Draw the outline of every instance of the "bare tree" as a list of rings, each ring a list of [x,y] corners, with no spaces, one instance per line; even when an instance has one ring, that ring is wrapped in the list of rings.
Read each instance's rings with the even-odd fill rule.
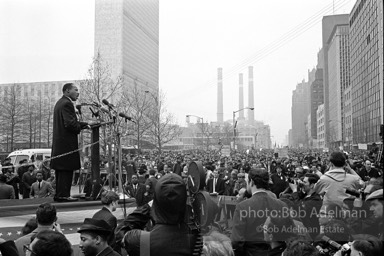
[[[172,114],[168,113],[165,107],[165,96],[161,92],[160,97],[151,93],[150,94],[152,97],[154,102],[153,107],[153,111],[147,116],[150,120],[152,125],[148,131],[149,139],[159,152],[161,154],[162,149],[165,144],[173,140],[182,134],[182,129],[175,122],[174,118]]]
[[[4,93],[4,97],[0,104],[0,109],[2,117],[3,124],[2,124],[6,137],[6,150],[9,151],[13,150],[16,142],[20,142],[22,131],[23,117],[24,105],[23,101],[21,97],[21,86],[18,84],[14,84],[5,89]]]
[[[111,76],[111,72],[108,63],[106,63],[99,52],[94,56],[92,64],[88,70],[86,78],[83,80],[79,81],[80,87],[80,100],[86,102],[98,102],[100,105],[103,99],[112,100],[118,100],[117,96],[118,92],[122,89],[123,81],[122,77],[120,75],[114,79]]]
[[[148,116],[153,100],[148,94],[148,92],[140,90],[137,84],[134,80],[134,84],[130,91],[125,90],[122,95],[122,100],[125,105],[121,104],[121,109],[123,109],[124,113],[129,113],[129,116],[133,118],[134,124],[134,133],[137,143],[137,147],[140,151],[141,146],[141,142],[143,137],[147,132],[150,127],[151,127],[152,123]]]
[[[226,122],[225,122],[223,127],[222,128],[222,137],[221,141],[223,144],[224,145],[230,145],[231,142],[233,137],[233,127],[230,123]]]
[[[119,76],[114,79],[111,76],[111,72],[108,63],[106,63],[99,52],[98,52],[93,59],[92,63],[89,68],[85,79],[79,81],[80,89],[80,101],[90,103],[95,102],[101,105],[104,98],[109,101],[120,101],[119,93],[122,90],[123,80],[121,76]],[[108,138],[107,131],[104,126],[102,131],[100,140],[101,140],[100,146],[102,147],[104,154],[106,154],[106,146],[108,143]],[[91,112],[84,112],[84,118],[91,119]],[[105,117],[109,117],[106,114]],[[118,103],[115,105],[119,105],[119,102]],[[100,115],[103,113],[99,113]]]
[[[35,101],[33,98],[27,98],[25,102],[25,117],[24,122],[26,129],[25,129],[27,137],[28,137],[27,140],[29,144],[29,148],[33,148],[35,147],[34,143],[37,131],[36,128],[36,123],[37,117],[36,119],[37,114],[36,110]]]

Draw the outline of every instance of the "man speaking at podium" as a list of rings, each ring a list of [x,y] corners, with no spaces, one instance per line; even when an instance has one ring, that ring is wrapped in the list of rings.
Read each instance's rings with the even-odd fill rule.
[[[71,186],[72,182],[73,171],[81,168],[80,155],[78,149],[78,134],[80,133],[81,129],[90,128],[90,124],[78,121],[75,110],[74,102],[78,99],[79,95],[78,88],[72,83],[66,83],[63,87],[63,96],[57,102],[54,108],[53,119],[53,129],[52,150],[50,167],[56,171],[56,191],[54,201],[61,202],[68,202],[77,201],[77,199],[70,197]]]

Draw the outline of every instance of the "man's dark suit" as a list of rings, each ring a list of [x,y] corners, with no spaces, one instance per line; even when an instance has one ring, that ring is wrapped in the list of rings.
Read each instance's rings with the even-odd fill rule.
[[[286,207],[285,203],[275,198],[268,192],[261,190],[252,195],[252,197],[237,204],[233,219],[233,224],[231,236],[232,246],[236,251],[236,255],[268,255],[269,245],[268,243],[264,241],[264,235],[263,226],[268,216],[274,216],[274,214],[282,214],[283,207]]]
[[[36,180],[36,178],[34,174],[28,171],[29,172],[25,172],[22,177],[23,189],[23,199],[25,199],[29,198],[30,194],[31,187],[32,185]]]
[[[279,194],[285,190],[289,185],[286,177],[282,174],[275,173],[271,175],[271,179],[273,183],[273,185],[271,185],[271,190],[279,199]]]
[[[215,192],[219,194],[219,195],[223,195],[225,191],[225,183],[223,179],[219,178],[217,178],[215,189]],[[214,178],[208,180],[207,189],[209,193],[213,193],[213,186]]]
[[[87,123],[78,121],[73,103],[68,97],[64,96],[59,99],[54,108],[53,119],[52,157],[50,163],[50,167],[56,171],[56,193],[55,197],[69,197],[71,187],[73,171],[81,168],[80,160],[80,156],[78,151],[58,158],[53,158],[56,156],[77,150],[79,146],[78,143],[78,135],[82,129],[86,127]]]
[[[146,192],[146,185],[139,183],[137,185],[137,189],[134,189],[134,184],[129,185],[125,187],[126,191],[128,192],[130,196],[134,197],[136,200],[137,207],[139,207],[143,205],[148,201],[146,196],[144,195]]]

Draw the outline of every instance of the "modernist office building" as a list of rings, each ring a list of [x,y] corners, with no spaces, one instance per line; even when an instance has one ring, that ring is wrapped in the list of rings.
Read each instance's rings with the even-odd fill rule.
[[[316,113],[317,117],[317,147],[320,148],[325,148],[325,125],[324,108],[324,104],[320,104],[322,105],[319,105]]]
[[[328,43],[327,60],[328,58],[328,96],[329,110],[328,112],[329,116],[328,122],[329,132],[327,133],[329,146],[330,148],[344,147],[345,137],[344,95],[345,89],[349,87],[350,82],[349,63],[349,44],[348,40],[349,28],[349,24],[344,25],[336,25],[330,35]]]
[[[383,53],[383,0],[358,0],[352,9],[349,21],[350,31],[349,35],[350,45],[351,90],[352,98],[352,106],[353,118],[352,122],[353,128],[353,145],[361,144],[366,144],[377,143],[381,141],[379,134],[380,128],[380,124],[383,124]]]
[[[310,143],[312,147],[317,147],[317,145],[316,141],[318,136],[317,135],[317,112],[319,105],[323,104],[324,100],[323,85],[323,69],[319,68],[315,70],[315,80],[311,83],[310,88],[310,103],[311,107],[310,111],[310,121],[308,121],[310,132],[307,133],[311,135],[310,138]]]
[[[96,0],[95,9],[95,54],[100,53],[102,58],[108,63],[111,71],[111,76],[113,79],[119,76],[123,77],[125,85],[129,87],[135,84],[143,89],[143,91],[152,91],[153,95],[158,95],[159,71],[159,0]]]
[[[340,15],[336,15],[324,16],[322,20],[322,44],[323,62],[324,66],[323,68],[324,102],[324,111],[325,143],[325,147],[329,147],[330,141],[334,136],[336,140],[335,131],[332,131],[333,133],[331,137],[330,125],[330,92],[330,85],[329,79],[330,77],[329,72],[330,70],[328,57],[333,55],[328,53],[330,45],[333,41],[332,40],[332,35],[335,31],[335,27],[338,25],[347,25],[349,16],[348,14],[342,14]],[[339,70],[335,70],[336,74]],[[341,122],[340,118],[338,121]]]
[[[307,141],[308,136],[307,131],[307,120],[309,113],[308,109],[309,101],[309,87],[307,82],[303,80],[301,83],[297,84],[296,88],[292,94],[292,105],[291,109],[292,123],[292,146],[296,148],[303,147],[307,147]]]

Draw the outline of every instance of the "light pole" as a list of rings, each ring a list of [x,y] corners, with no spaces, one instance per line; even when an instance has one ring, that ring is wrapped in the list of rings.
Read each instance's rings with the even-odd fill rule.
[[[246,109],[249,109],[253,111],[255,109],[252,107],[245,107],[247,108],[243,108],[236,111],[233,111],[233,136],[234,134],[233,139],[233,148],[236,149],[236,131],[235,116],[236,113]]]
[[[201,125],[202,135],[203,149],[204,147],[204,123],[203,118],[195,115],[186,115],[187,118],[192,117],[190,116],[198,118],[198,121],[200,118],[202,123]]]

